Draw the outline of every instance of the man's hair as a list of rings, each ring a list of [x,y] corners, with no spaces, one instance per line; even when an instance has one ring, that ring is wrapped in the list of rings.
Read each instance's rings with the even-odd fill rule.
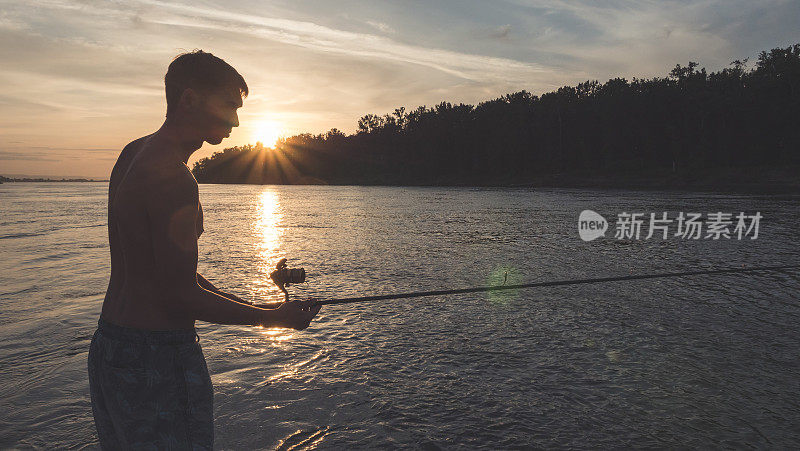
[[[229,87],[238,88],[242,97],[246,97],[248,93],[248,88],[242,76],[231,66],[222,59],[202,50],[195,51],[178,55],[171,63],[165,76],[165,85],[167,105],[167,118],[174,114],[184,90],[188,88],[207,93],[219,89]]]

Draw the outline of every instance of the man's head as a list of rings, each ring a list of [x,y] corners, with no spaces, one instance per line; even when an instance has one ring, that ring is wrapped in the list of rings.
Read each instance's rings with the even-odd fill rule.
[[[181,122],[196,130],[199,138],[212,144],[218,144],[229,135],[232,128],[239,125],[237,111],[242,105],[242,99],[248,95],[248,88],[243,78],[234,68],[218,57],[201,50],[178,55],[169,66],[165,79],[167,106],[167,119]]]

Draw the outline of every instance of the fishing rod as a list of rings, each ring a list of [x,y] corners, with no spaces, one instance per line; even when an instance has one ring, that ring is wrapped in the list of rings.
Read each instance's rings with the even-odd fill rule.
[[[795,269],[800,269],[800,264],[792,264],[788,265],[767,266],[743,268],[729,268],[676,272],[631,275],[596,278],[562,280],[537,282],[522,284],[486,286],[445,290],[437,290],[342,298],[316,301],[320,305],[346,304],[350,303],[446,295],[510,290],[539,287],[567,286],[572,285],[601,283],[622,281],[707,275],[788,270]],[[287,268],[285,258],[279,262],[277,267],[270,277],[286,295],[288,301],[288,292],[285,287],[290,284],[305,282],[305,270],[301,268]]]

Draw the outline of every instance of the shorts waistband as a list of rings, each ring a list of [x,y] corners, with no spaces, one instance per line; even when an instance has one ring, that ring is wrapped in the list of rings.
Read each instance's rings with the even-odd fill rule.
[[[138,343],[157,345],[178,345],[199,342],[199,337],[196,332],[195,328],[188,329],[168,330],[148,330],[125,327],[110,323],[100,318],[98,321],[98,330],[104,335],[111,338],[123,341]]]

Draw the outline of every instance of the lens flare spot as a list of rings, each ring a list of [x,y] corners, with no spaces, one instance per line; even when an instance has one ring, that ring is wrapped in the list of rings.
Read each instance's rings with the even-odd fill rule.
[[[510,266],[498,267],[492,271],[487,279],[487,286],[519,285],[523,283],[523,277],[521,273],[517,268]],[[503,305],[518,298],[519,289],[509,289],[507,290],[489,291],[486,296],[491,303]]]

